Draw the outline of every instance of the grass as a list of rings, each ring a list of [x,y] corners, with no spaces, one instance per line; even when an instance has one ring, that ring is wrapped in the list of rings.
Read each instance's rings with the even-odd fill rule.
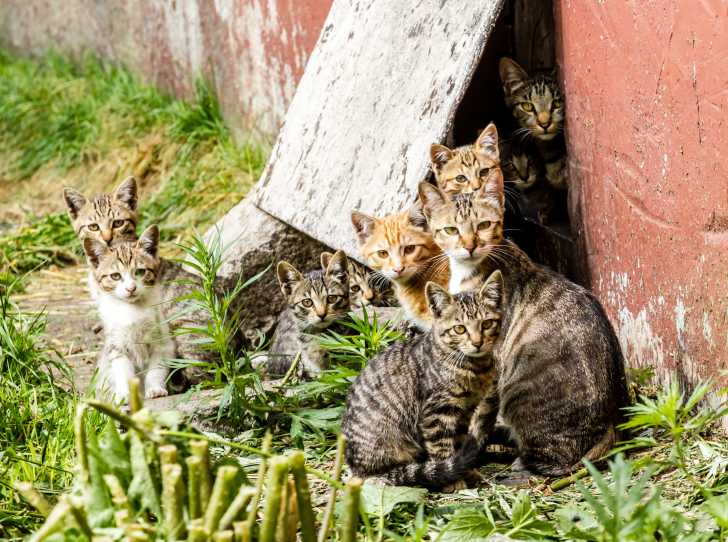
[[[204,230],[241,199],[257,179],[267,158],[263,146],[249,142],[236,145],[223,121],[217,100],[204,81],[197,82],[195,99],[190,103],[173,99],[144,84],[123,68],[107,65],[91,57],[77,65],[52,52],[38,60],[17,59],[0,50],[0,200],[10,202],[25,201],[22,207],[10,204],[0,207],[0,270],[21,274],[48,264],[62,265],[76,261],[79,251],[60,195],[63,185],[72,185],[89,194],[111,190],[128,175],[135,175],[141,183],[141,227],[159,222],[164,241],[188,241],[195,230]]]

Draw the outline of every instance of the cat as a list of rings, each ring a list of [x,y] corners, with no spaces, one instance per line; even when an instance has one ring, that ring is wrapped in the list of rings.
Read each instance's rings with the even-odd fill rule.
[[[515,189],[516,200],[521,217],[526,217],[539,223],[546,225],[551,223],[556,203],[556,194],[545,178],[545,173],[542,162],[537,154],[526,146],[511,142],[505,143],[501,142],[502,152],[502,165],[504,173],[506,191]]]
[[[289,368],[295,356],[300,352],[300,365],[304,376],[315,376],[325,369],[325,352],[318,342],[315,335],[323,331],[347,315],[350,307],[349,295],[348,260],[343,251],[338,251],[329,257],[321,256],[322,268],[303,274],[285,260],[277,264],[277,276],[281,290],[287,301],[287,307],[282,313],[270,347],[265,370],[272,375],[285,373]]]
[[[432,329],[411,341],[395,343],[373,358],[358,376],[349,391],[342,421],[342,431],[347,441],[346,460],[354,475],[362,477],[381,477],[394,485],[421,485],[429,488],[450,490],[461,487],[463,478],[473,478],[471,471],[477,464],[478,455],[495,424],[497,409],[496,387],[492,351],[500,330],[502,290],[502,274],[496,270],[485,282],[478,293],[468,292],[452,296],[440,285],[429,281],[426,286],[427,305],[433,316]]]
[[[462,194],[451,200],[444,192],[427,183],[421,183],[419,189],[425,215],[436,242],[448,257],[451,275],[450,292],[477,291],[495,269],[502,270],[504,281],[502,332],[494,351],[498,373],[499,416],[510,431],[518,447],[519,459],[513,468],[551,476],[560,476],[579,468],[582,458],[597,460],[610,449],[617,436],[616,428],[622,419],[620,409],[627,405],[627,393],[623,355],[614,331],[599,301],[586,289],[547,269],[536,265],[514,244],[503,238],[502,227],[503,210],[497,198],[476,194]]]
[[[108,245],[118,242],[135,241],[137,237],[136,233],[138,193],[135,177],[129,177],[120,184],[112,195],[107,193],[97,195],[89,200],[80,192],[70,187],[64,187],[63,195],[72,225],[80,241],[83,242],[86,238],[95,239]]]
[[[88,236],[82,242],[97,288],[97,307],[103,323],[105,341],[98,360],[98,365],[101,389],[111,393],[115,401],[126,403],[129,397],[129,380],[135,376],[140,376],[143,383],[144,396],[148,398],[167,396],[166,381],[168,370],[163,361],[175,357],[175,346],[168,326],[164,321],[159,306],[161,300],[160,269],[161,265],[158,255],[159,229],[153,225],[146,229],[136,242],[116,242],[111,245]]]
[[[368,216],[358,211],[352,211],[351,220],[358,239],[360,252],[368,266],[393,284],[397,299],[408,320],[421,330],[429,329],[431,322],[431,315],[427,308],[424,289],[428,280],[443,285],[448,281],[446,261],[429,232],[420,206],[417,202],[410,209],[378,218]]]
[[[500,59],[499,70],[506,102],[519,126],[514,135],[533,141],[536,149],[544,164],[546,180],[557,190],[566,190],[568,186],[568,176],[565,141],[563,136],[565,116],[565,104],[563,95],[553,75],[540,73],[531,76],[512,59],[505,57]]]
[[[445,192],[451,195],[476,191],[483,191],[497,193],[501,193],[504,180],[501,168],[498,143],[498,133],[495,124],[490,123],[480,134],[474,144],[462,146],[452,149],[440,144],[433,144],[430,151],[431,165],[437,185]]]
[[[374,274],[363,265],[352,259],[348,259],[349,298],[351,309],[368,306],[386,307],[396,305],[396,300],[390,284],[384,277]],[[321,255],[321,264],[324,269],[328,267],[328,263],[333,254],[329,252],[323,252]]]

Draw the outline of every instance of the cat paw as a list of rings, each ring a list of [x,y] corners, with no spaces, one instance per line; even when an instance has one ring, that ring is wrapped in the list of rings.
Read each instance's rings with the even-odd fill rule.
[[[145,391],[145,398],[149,399],[161,397],[164,397],[168,395],[168,391],[163,387],[151,387]]]
[[[442,490],[443,493],[451,493],[465,489],[467,489],[467,484],[465,480],[460,480],[452,484],[445,486]]]

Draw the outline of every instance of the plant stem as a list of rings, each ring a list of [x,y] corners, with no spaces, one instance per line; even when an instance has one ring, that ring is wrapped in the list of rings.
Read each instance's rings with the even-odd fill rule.
[[[118,478],[112,474],[107,474],[102,477],[107,486],[112,497],[112,502],[119,511],[124,510],[131,516],[132,510],[128,498]]]
[[[337,487],[341,487],[340,482],[337,485],[333,485],[331,491],[327,505],[325,509],[321,527],[319,533],[318,542],[323,542],[327,539],[332,519],[336,501]],[[339,482],[343,463],[345,443],[344,436],[340,434],[337,440],[337,447],[334,471],[335,480]]]
[[[199,506],[199,514],[204,516],[211,496],[212,486],[209,456],[209,443],[205,440],[198,439],[190,441],[190,448],[193,456],[199,458],[199,465],[195,467],[198,469],[198,484]]]
[[[201,488],[201,480],[203,476],[203,472],[202,459],[197,456],[188,456],[185,460],[187,466],[188,478],[188,510],[189,518],[193,520],[201,517],[202,513],[201,500],[200,496]]]
[[[133,414],[137,412],[143,408],[143,399],[140,390],[140,381],[138,377],[134,377],[129,380],[129,405],[131,413]]]
[[[258,470],[255,489],[255,494],[253,498],[246,522],[247,532],[248,537],[252,536],[253,526],[256,520],[258,510],[258,506],[261,498],[267,466],[267,455],[262,457]],[[270,432],[266,432],[262,445],[262,452],[268,455],[272,440],[272,436]]]
[[[283,487],[286,482],[289,468],[288,461],[285,457],[277,456],[270,459],[270,466],[266,496],[266,500],[259,538],[260,542],[274,542],[278,517],[280,509]]]
[[[227,530],[239,516],[244,513],[248,505],[255,495],[255,490],[253,487],[241,486],[236,496],[220,520],[219,527],[220,530]]]
[[[238,474],[238,468],[230,465],[226,465],[218,468],[211,496],[205,514],[204,525],[208,533],[213,533],[217,530],[221,518],[231,503],[232,496],[236,489],[234,485]]]
[[[301,538],[302,542],[316,542],[315,527],[315,518],[312,506],[308,481],[305,470],[305,460],[303,452],[297,451],[292,453],[289,459],[290,468],[293,475],[296,489],[297,505],[301,528]]]
[[[184,489],[182,485],[182,469],[180,465],[176,463],[170,463],[161,465],[162,483],[162,511],[164,531],[169,539],[175,540],[183,537],[185,533],[185,527],[183,513],[183,501]]]
[[[361,494],[362,480],[358,478],[352,478],[347,483],[345,492],[342,519],[341,542],[355,542],[358,529],[360,493]]]
[[[35,489],[31,483],[27,482],[16,482],[14,486],[17,492],[32,506],[40,512],[43,516],[47,518],[52,509],[49,503],[41,493]]]

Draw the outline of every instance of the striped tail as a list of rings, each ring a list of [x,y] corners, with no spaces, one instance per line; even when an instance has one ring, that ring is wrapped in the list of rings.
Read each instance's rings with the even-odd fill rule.
[[[477,466],[481,449],[473,439],[469,438],[455,455],[447,459],[441,460],[429,460],[419,463],[411,463],[394,468],[381,475],[394,485],[405,486],[420,486],[433,490],[437,490],[462,480],[468,472]]]

